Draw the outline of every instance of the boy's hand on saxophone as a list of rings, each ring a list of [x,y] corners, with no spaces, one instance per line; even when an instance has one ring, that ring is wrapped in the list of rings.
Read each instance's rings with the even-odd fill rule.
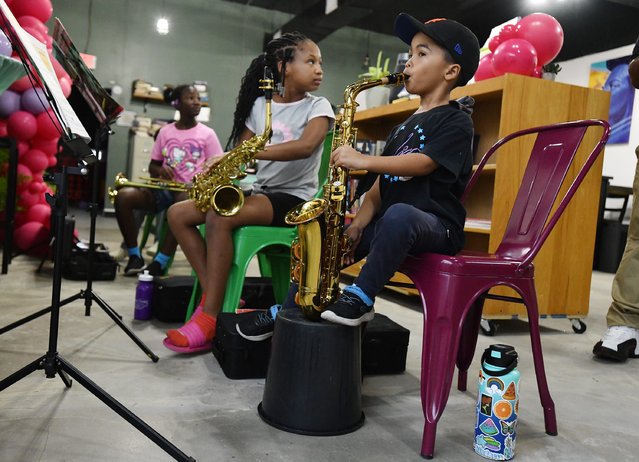
[[[344,234],[350,245],[348,251],[344,255],[342,260],[343,266],[349,266],[355,263],[354,253],[361,239],[362,235],[363,228],[355,224],[351,224],[344,232]]]
[[[334,166],[348,169],[363,170],[367,170],[367,161],[369,156],[362,154],[350,146],[344,145],[334,150],[331,154],[330,163]]]

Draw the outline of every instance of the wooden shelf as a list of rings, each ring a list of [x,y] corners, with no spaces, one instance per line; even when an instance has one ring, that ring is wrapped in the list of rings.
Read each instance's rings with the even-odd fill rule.
[[[603,91],[512,74],[502,76],[455,89],[451,94],[452,99],[470,95],[476,100],[472,117],[477,138],[476,163],[495,142],[506,135],[525,128],[567,121],[591,118],[608,119],[609,94]],[[593,259],[603,156],[600,156],[535,260],[536,287],[540,314],[581,317],[587,315],[589,307],[591,272]],[[487,164],[465,203],[468,216],[490,223],[490,227],[473,225],[472,220],[466,225],[466,249],[493,253],[502,239],[532,146],[532,139],[527,139],[514,146],[506,146],[491,158],[491,164]],[[393,128],[408,118],[419,107],[419,100],[414,99],[356,112],[355,119],[359,139],[384,140]],[[486,300],[482,316],[489,318],[510,318],[514,315],[525,315],[525,307],[518,304]],[[596,141],[597,135],[594,130],[585,135],[583,146],[577,153],[577,161],[584,159]],[[503,295],[515,295],[511,290],[500,287],[493,292]],[[348,273],[354,276],[359,272],[352,266]]]

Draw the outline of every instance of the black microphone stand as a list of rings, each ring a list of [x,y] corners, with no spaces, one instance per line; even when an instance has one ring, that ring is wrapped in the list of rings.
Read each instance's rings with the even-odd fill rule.
[[[138,346],[154,363],[160,359],[124,324],[121,316],[99,296],[92,290],[93,278],[92,266],[95,249],[95,241],[96,219],[98,211],[99,162],[94,162],[92,166],[93,171],[91,201],[89,205],[90,217],[90,236],[87,260],[87,283],[86,288],[71,296],[59,302],[61,307],[80,299],[84,299],[85,305],[85,316],[90,316],[93,300]],[[10,324],[0,329],[0,335],[52,311],[53,306],[49,306]],[[100,152],[103,137],[107,136],[109,132],[108,124],[102,124],[96,131],[94,148],[97,156]],[[56,266],[61,266],[62,256],[58,261],[54,261]],[[62,240],[62,234],[58,234],[56,240]]]
[[[47,201],[52,207],[52,212],[55,217],[54,267],[53,276],[52,304],[49,309],[51,313],[48,349],[44,355],[0,381],[0,392],[37,370],[44,370],[46,378],[53,378],[58,374],[67,388],[71,388],[72,382],[68,376],[73,378],[96,397],[122,417],[175,459],[179,461],[193,461],[196,460],[184,453],[87,377],[70,363],[58,354],[57,347],[59,321],[62,272],[61,265],[64,249],[63,239],[65,219],[67,212],[68,174],[85,175],[87,171],[86,165],[81,167],[71,167],[63,166],[61,172],[55,173],[54,180],[58,190],[54,196],[47,194]],[[84,297],[89,307],[92,299],[102,306],[100,298],[90,292],[90,287],[74,298]]]

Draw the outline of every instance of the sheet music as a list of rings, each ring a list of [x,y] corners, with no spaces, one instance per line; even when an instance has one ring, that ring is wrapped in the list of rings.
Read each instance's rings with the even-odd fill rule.
[[[64,96],[48,54],[46,46],[32,36],[22,28],[7,5],[4,0],[0,0],[0,11],[5,20],[15,32],[29,58],[49,91],[54,99],[59,111],[53,111],[59,119],[59,121],[67,135],[75,135],[82,138],[88,142],[91,138],[70,105]]]

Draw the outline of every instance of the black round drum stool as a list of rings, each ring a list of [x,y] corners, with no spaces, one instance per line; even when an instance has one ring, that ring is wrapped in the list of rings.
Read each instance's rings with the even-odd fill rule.
[[[324,436],[345,434],[356,430],[363,425],[364,415],[361,409],[361,329],[334,324],[326,321],[314,322],[306,319],[300,309],[282,310],[278,315],[272,342],[272,346],[263,399],[257,408],[262,420],[277,428],[299,434]]]

